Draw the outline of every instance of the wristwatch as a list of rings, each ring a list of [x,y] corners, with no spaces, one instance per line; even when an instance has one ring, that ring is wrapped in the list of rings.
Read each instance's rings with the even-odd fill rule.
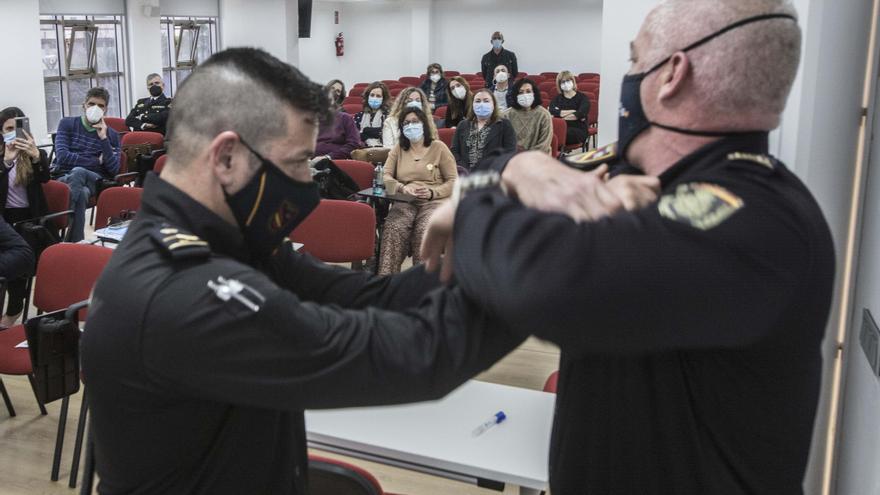
[[[463,178],[460,177],[455,183],[451,197],[453,203],[456,207],[461,199],[469,192],[475,190],[492,188],[500,186],[502,191],[506,194],[506,191],[501,181],[501,175],[496,171],[491,170],[475,172]]]

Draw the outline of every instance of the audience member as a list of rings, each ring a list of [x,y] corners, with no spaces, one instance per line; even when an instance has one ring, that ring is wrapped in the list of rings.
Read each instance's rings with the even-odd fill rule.
[[[587,119],[590,109],[590,102],[588,97],[577,90],[576,79],[570,71],[563,71],[558,74],[556,82],[559,93],[550,101],[549,110],[552,115],[566,120],[567,132],[566,145],[585,144],[587,137]]]
[[[481,62],[481,72],[485,81],[491,81],[498,65],[503,65],[508,68],[512,78],[516,78],[518,71],[518,67],[516,55],[512,52],[503,48],[504,39],[503,34],[497,31],[492,34],[491,39],[492,49],[483,56]]]
[[[33,252],[27,242],[0,216],[0,276],[8,281],[19,280],[23,281],[34,272],[35,260]],[[0,330],[13,326],[18,316],[11,320],[5,317],[0,322]],[[9,304],[13,304],[13,296],[10,285]]]
[[[444,77],[443,71],[441,65],[437,63],[432,63],[427,68],[426,72],[428,76],[422,83],[420,88],[428,97],[429,106],[432,111],[438,107],[446,105],[448,103],[446,90],[448,85],[447,81]]]
[[[360,131],[360,138],[367,147],[377,147],[382,146],[382,128],[385,120],[388,116],[391,102],[388,88],[383,82],[372,82],[364,91],[363,96],[363,110],[354,115],[354,120],[355,124]]]
[[[32,136],[24,130],[24,137],[16,137],[16,119],[25,116],[19,108],[10,107],[0,111],[0,124],[2,128],[4,143],[2,150],[3,166],[0,170],[0,210],[3,218],[10,226],[19,221],[44,215],[47,211],[46,201],[41,185],[50,179],[49,166],[46,153],[38,148]],[[6,273],[0,273],[8,282],[8,301],[5,314],[0,321],[0,326],[7,327],[14,325],[23,311],[26,292],[26,279],[18,278]]]
[[[93,87],[87,92],[83,108],[84,114],[80,117],[67,117],[60,120],[55,140],[55,155],[54,172],[62,174],[58,180],[70,186],[70,206],[74,211],[74,219],[70,229],[69,241],[76,243],[84,239],[85,211],[89,198],[96,194],[98,180],[115,176],[119,169],[119,137],[116,131],[108,127],[103,118],[110,98],[109,92],[102,87]]]
[[[460,121],[453,138],[452,152],[458,166],[469,172],[474,171],[484,156],[494,150],[499,149],[505,152],[516,152],[517,145],[515,132],[510,122],[501,118],[492,91],[487,88],[481,88],[474,93],[472,106],[467,119]]]
[[[499,110],[503,115],[512,105],[514,97],[513,93],[510,89],[511,85],[510,72],[507,66],[503,65],[498,65],[494,70],[494,78],[490,88],[493,92]]]
[[[461,120],[465,119],[471,106],[473,97],[470,86],[467,80],[460,76],[455,76],[450,79],[447,88],[447,93],[448,103],[445,117],[443,127],[450,128],[455,128]]]
[[[541,96],[534,82],[529,79],[522,79],[513,84],[512,93],[516,95],[511,108],[505,116],[511,123],[516,135],[517,147],[522,150],[537,150],[550,154],[552,150],[553,128],[551,115],[542,105]]]
[[[407,108],[420,108],[427,115],[433,115],[427,103],[427,97],[421,89],[414,87],[410,87],[405,89],[399,94],[389,117],[387,117],[383,126],[382,137],[383,146],[390,149],[395,147],[398,143],[400,134],[399,117],[403,110]],[[438,135],[433,118],[429,118],[429,123],[431,139],[438,139]]]
[[[125,125],[135,131],[150,131],[165,134],[166,124],[173,100],[164,95],[164,81],[160,74],[153,73],[147,76],[147,86],[150,96],[139,100],[126,118]]]
[[[385,164],[384,180],[388,194],[403,193],[416,197],[412,203],[398,202],[393,203],[386,219],[382,238],[378,273],[382,275],[400,272],[401,264],[409,252],[413,255],[413,265],[421,263],[420,248],[426,225],[431,214],[451,193],[457,174],[455,159],[446,145],[426,132],[432,124],[430,116],[417,107],[407,107],[401,113],[399,129],[401,135],[398,143],[391,151]]]
[[[337,79],[332,79],[325,87],[328,91],[328,94],[331,90],[332,92],[331,102],[335,108],[339,108],[341,107],[346,96],[346,91],[345,84],[341,80]]]
[[[334,118],[330,121],[322,124],[319,129],[315,151],[315,156],[325,156],[331,159],[350,159],[353,150],[364,147],[353,117],[341,109],[335,102],[340,101],[339,96],[344,90],[344,86],[340,89],[341,81],[335,80],[323,87],[331,103]]]

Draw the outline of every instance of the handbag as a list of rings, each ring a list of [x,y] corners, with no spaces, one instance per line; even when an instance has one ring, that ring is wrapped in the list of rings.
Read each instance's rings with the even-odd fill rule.
[[[341,169],[331,160],[324,159],[313,166],[317,172],[313,178],[319,188],[319,193],[322,198],[327,199],[334,199],[347,200],[352,198],[359,190],[357,184],[346,172]]]
[[[35,381],[34,390],[43,405],[78,392],[80,387],[80,362],[79,343],[81,334],[79,327],[76,307],[85,307],[85,303],[79,303],[68,309],[64,309],[28,319],[24,324]]]

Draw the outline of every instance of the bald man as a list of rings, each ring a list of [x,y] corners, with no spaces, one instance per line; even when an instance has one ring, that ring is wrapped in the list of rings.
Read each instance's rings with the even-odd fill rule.
[[[610,166],[613,174],[639,174],[660,179],[661,198],[639,209],[596,221],[580,190],[599,180],[534,152],[502,157],[494,164],[503,175],[463,179],[458,201],[436,211],[422,248],[432,270],[451,233],[453,261],[445,260],[443,276],[455,275],[457,286],[514,333],[534,335],[555,342],[562,348],[556,414],[550,454],[551,490],[554,495],[595,494],[801,494],[822,373],[820,347],[830,307],[835,258],[829,229],[814,198],[793,173],[768,153],[768,131],[777,126],[798,65],[800,33],[791,3],[771,0],[670,0],[660,4],[649,14],[632,45],[632,68],[623,80],[616,157],[613,147],[575,158],[574,166]],[[501,181],[507,193],[487,186]]]

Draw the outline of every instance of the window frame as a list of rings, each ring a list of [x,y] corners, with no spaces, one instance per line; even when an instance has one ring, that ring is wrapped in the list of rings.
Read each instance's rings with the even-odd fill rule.
[[[159,21],[164,36],[162,50],[168,59],[162,68],[162,73],[166,86],[167,94],[173,97],[179,84],[179,74],[189,75],[198,64],[203,61],[198,59],[202,33],[207,29],[210,46],[209,54],[216,53],[218,46],[218,17],[190,16],[162,16]],[[189,54],[181,54],[183,31],[190,31],[193,41]],[[181,55],[185,55],[182,60]]]

